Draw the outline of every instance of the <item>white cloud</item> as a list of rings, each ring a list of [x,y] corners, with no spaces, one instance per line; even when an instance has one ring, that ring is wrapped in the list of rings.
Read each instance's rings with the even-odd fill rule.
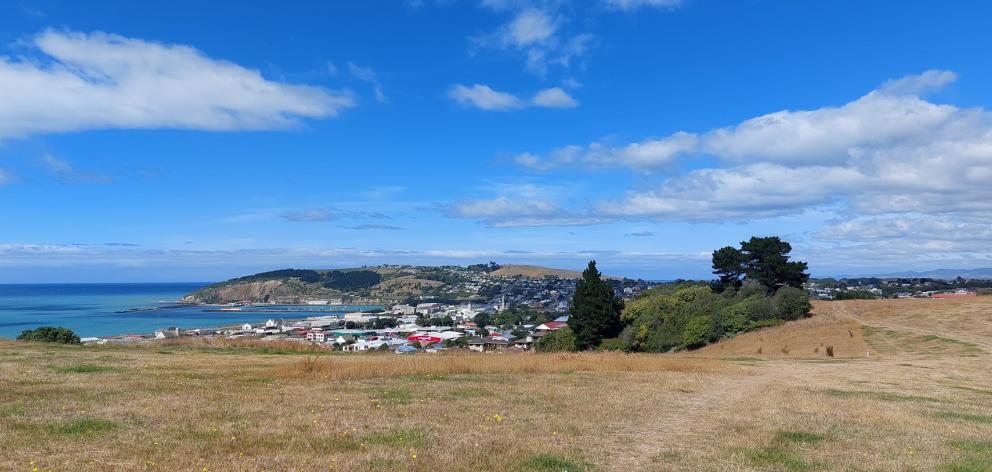
[[[524,57],[526,71],[544,76],[552,65],[564,68],[569,68],[575,59],[585,54],[593,40],[593,36],[589,33],[563,31],[563,27],[568,23],[566,9],[562,9],[560,4],[550,2],[542,3],[539,9],[529,2],[501,1],[489,1],[482,4],[498,12],[512,12],[512,17],[494,31],[476,36],[471,40],[476,47],[515,51]]]
[[[669,165],[682,155],[698,148],[699,137],[691,133],[679,132],[661,139],[652,139],[617,147],[613,147],[597,142],[584,147],[575,145],[566,146],[552,151],[549,156],[543,157],[530,153],[524,153],[516,157],[516,162],[522,166],[545,170],[560,167],[578,165],[595,168],[608,167],[618,165],[639,169],[650,169]]]
[[[656,8],[667,8],[672,9],[682,5],[682,0],[604,0],[605,5],[610,8],[628,11],[632,11],[647,7]]]
[[[851,158],[859,151],[927,137],[949,124],[949,120],[960,118],[959,110],[952,106],[932,104],[915,96],[895,96],[875,91],[859,99],[839,107],[830,107],[809,111],[780,111],[748,120],[736,126],[714,130],[702,136],[700,152],[732,160],[764,159],[798,165],[823,162],[834,162]]]
[[[648,140],[616,148],[608,148],[598,143],[590,144],[585,152],[586,156],[570,162],[595,162],[601,165],[621,165],[640,169],[667,165],[680,156],[705,154],[715,156],[731,162],[777,162],[792,166],[833,164],[862,160],[870,153],[899,146],[919,146],[949,138],[958,139],[984,126],[980,121],[987,118],[986,113],[928,102],[915,95],[906,95],[905,91],[931,89],[954,80],[955,74],[945,71],[928,71],[923,74],[888,82],[883,87],[840,107],[826,107],[814,110],[780,111],[756,117],[734,126],[716,129],[700,134],[681,131],[664,138]],[[569,146],[558,151],[575,152],[576,146]]]
[[[988,243],[992,241],[992,224],[985,214],[983,218],[937,217],[926,215],[900,215],[883,217],[858,217],[828,225],[816,234],[820,240],[835,242],[866,242],[881,241],[896,244],[898,240],[906,241],[910,240],[917,241],[962,244],[981,244],[985,246],[984,250],[988,250]]]
[[[781,216],[803,212],[810,207],[836,204],[838,197],[869,184],[868,178],[854,170],[841,167],[818,167],[790,168],[772,164],[756,164],[737,169],[705,169],[693,171],[684,176],[668,180],[657,190],[642,192],[630,192],[623,200],[602,202],[595,208],[600,213],[621,219],[648,219],[693,221],[748,220]]]
[[[531,101],[536,106],[551,108],[575,108],[580,104],[562,89],[557,87],[540,90]]]
[[[580,105],[577,101],[560,88],[549,88],[538,91],[531,100],[526,101],[513,94],[495,90],[485,84],[475,84],[471,86],[456,84],[448,91],[448,96],[463,106],[471,106],[482,110],[503,111],[524,108],[528,106],[533,106],[547,108],[574,108]]]
[[[992,211],[992,118],[992,114],[982,109],[962,109],[951,105],[933,103],[911,94],[949,83],[955,77],[951,72],[931,71],[891,82],[843,106],[771,113],[731,126],[699,134],[679,132],[664,138],[611,147],[596,143],[586,146],[566,146],[543,156],[524,152],[515,159],[518,164],[540,169],[568,166],[621,166],[642,170],[670,166],[684,156],[712,155],[720,160],[715,164],[699,160],[705,166],[671,177],[653,190],[630,192],[625,198],[598,204],[595,211],[619,218],[675,219],[692,221],[765,218],[798,213],[816,207],[832,207],[848,213],[880,215],[911,212],[929,214]]]
[[[504,25],[499,34],[500,42],[505,46],[510,46],[518,48],[522,48],[546,42],[556,33],[557,26],[551,16],[547,12],[531,8],[520,10],[508,24]]]
[[[466,106],[472,106],[484,110],[507,110],[520,108],[524,105],[517,96],[507,93],[497,91],[486,85],[480,84],[475,84],[470,87],[458,83],[449,90],[448,96],[460,104]]]
[[[0,168],[0,185],[3,185],[8,183],[12,181],[13,179],[12,175],[4,169]]]
[[[0,58],[0,138],[110,128],[175,128],[217,131],[280,129],[296,126],[301,119],[332,117],[355,104],[350,94],[312,86],[291,84],[267,80],[257,71],[226,61],[213,59],[192,47],[158,43],[98,32],[89,33],[47,30],[33,38],[30,44],[36,57],[29,59]]]
[[[957,80],[957,76],[953,71],[939,70],[928,70],[921,74],[909,76],[898,79],[888,81],[880,87],[880,92],[891,95],[921,95],[931,91],[938,90]]]

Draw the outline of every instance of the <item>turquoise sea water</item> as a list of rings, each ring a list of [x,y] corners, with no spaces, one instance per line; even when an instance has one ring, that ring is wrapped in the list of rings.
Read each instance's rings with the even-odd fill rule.
[[[24,330],[42,326],[64,326],[72,329],[82,337],[119,335],[126,333],[151,333],[158,329],[175,326],[185,328],[207,328],[225,325],[262,322],[270,318],[303,318],[310,316],[380,308],[375,306],[271,306],[247,308],[241,312],[218,312],[215,307],[195,306],[176,306],[175,302],[184,295],[206,284],[200,283],[144,283],[138,284],[46,284],[0,285],[0,337],[14,338]]]

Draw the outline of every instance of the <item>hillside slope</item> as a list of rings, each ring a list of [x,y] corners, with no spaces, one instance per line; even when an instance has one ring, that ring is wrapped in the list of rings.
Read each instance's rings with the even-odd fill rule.
[[[798,358],[827,357],[826,346],[833,346],[834,357],[843,358],[871,357],[881,355],[911,354],[916,355],[941,354],[969,356],[992,352],[992,296],[966,300],[940,299],[818,301],[814,303],[813,317],[737,336],[695,351],[697,355],[728,357],[743,356],[778,358]]]
[[[539,266],[528,265],[506,264],[490,274],[496,276],[509,277],[520,276],[538,278],[552,276],[563,278],[577,279],[581,277],[582,273],[578,271],[548,268]]]

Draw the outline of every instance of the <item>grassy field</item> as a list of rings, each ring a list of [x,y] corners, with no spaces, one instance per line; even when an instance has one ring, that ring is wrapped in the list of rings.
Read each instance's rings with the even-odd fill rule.
[[[306,351],[197,343],[132,347],[67,347],[0,342],[0,470],[24,471],[151,470],[185,471],[254,470],[440,471],[445,470],[598,471],[607,470],[992,471],[992,355],[981,337],[992,328],[992,299],[967,301],[854,301],[817,304],[814,318],[754,333],[691,354],[677,355],[572,354],[370,355],[317,355]],[[827,345],[834,346],[833,358],[824,351]]]

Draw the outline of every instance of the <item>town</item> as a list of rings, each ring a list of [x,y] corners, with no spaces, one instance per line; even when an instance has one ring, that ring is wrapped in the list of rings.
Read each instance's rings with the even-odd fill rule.
[[[374,286],[351,285],[339,296],[322,298],[328,293],[298,290],[263,299],[229,300],[213,310],[251,314],[277,314],[262,324],[243,323],[235,326],[189,329],[170,327],[157,330],[154,335],[130,334],[114,337],[87,337],[83,343],[127,343],[195,337],[232,339],[251,338],[266,342],[293,342],[339,351],[437,352],[442,350],[501,351],[516,352],[530,350],[545,335],[566,326],[570,304],[575,292],[578,273],[526,266],[501,266],[490,263],[465,267],[455,266],[431,267],[391,266],[357,269],[349,272],[365,277],[373,273]],[[313,276],[310,272],[287,269],[236,279],[237,284],[254,284],[261,280],[295,287]],[[607,278],[617,298],[628,300],[661,283],[626,278]],[[324,312],[319,309],[358,302],[390,302],[396,303],[370,306],[350,312]],[[397,287],[398,281],[408,288],[415,283],[416,293],[393,291],[384,296],[383,287]],[[220,293],[233,282],[218,284]],[[384,281],[381,272],[392,276]]]

